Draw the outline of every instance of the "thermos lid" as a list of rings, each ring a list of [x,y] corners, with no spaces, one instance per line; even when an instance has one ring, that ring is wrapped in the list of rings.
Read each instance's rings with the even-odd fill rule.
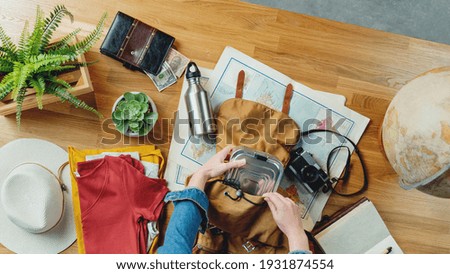
[[[188,79],[192,78],[201,77],[201,74],[195,62],[189,62],[188,66],[187,64],[186,74],[186,78]]]

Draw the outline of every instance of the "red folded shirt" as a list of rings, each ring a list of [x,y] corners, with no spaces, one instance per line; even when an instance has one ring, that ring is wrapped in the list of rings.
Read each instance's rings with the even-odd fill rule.
[[[80,176],[77,179],[79,193],[83,234],[86,253],[99,253],[104,254],[121,253],[119,254],[130,253],[147,253],[147,238],[148,234],[147,223],[158,219],[164,204],[163,199],[168,191],[165,180],[148,178],[144,174],[144,168],[141,162],[123,154],[119,157],[113,157],[107,156],[102,159],[78,163],[78,172]]]

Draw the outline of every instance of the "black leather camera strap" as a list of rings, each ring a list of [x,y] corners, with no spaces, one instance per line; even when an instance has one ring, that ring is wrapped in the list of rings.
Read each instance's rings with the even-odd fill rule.
[[[341,196],[355,196],[363,193],[368,187],[368,180],[366,172],[366,168],[361,154],[356,144],[352,140],[345,136],[335,131],[324,129],[312,129],[301,133],[301,137],[307,136],[314,133],[319,133],[326,132],[331,133],[348,141],[354,149],[354,151],[358,157],[360,161],[363,173],[363,183],[362,187],[358,190],[354,192],[350,193],[343,193],[336,191],[332,184],[342,182],[343,184],[347,184],[350,172],[350,167],[351,153],[349,148],[345,145],[339,145],[332,149],[327,158],[327,173],[330,177],[330,172],[332,157],[342,149],[347,149],[347,155],[346,164],[344,169],[343,174],[340,178],[332,178],[322,190],[325,192],[332,191],[337,194]]]

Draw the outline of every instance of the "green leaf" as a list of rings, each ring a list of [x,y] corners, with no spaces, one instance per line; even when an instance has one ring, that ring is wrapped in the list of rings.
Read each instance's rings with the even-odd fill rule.
[[[49,46],[48,49],[49,50],[59,49],[63,48],[67,48],[81,30],[81,28],[78,28],[76,29],[62,38],[57,42],[56,43]]]
[[[143,99],[144,97],[144,101],[142,102],[147,103],[149,102],[148,96],[142,93],[144,95]]]
[[[77,108],[81,108],[92,112],[98,116],[100,119],[104,116],[95,109],[91,107],[70,93],[63,87],[55,83],[51,83],[46,90],[47,93],[52,94],[60,98],[61,101],[67,101],[71,104]]]
[[[118,109],[116,109],[113,113],[113,115],[112,115],[115,119],[120,120],[124,120],[124,115],[122,111]]]
[[[124,123],[122,122],[124,121],[116,119],[113,114],[112,117],[111,117],[115,125],[116,125],[120,123]]]
[[[104,24],[108,13],[104,13],[100,19],[97,25],[93,31],[81,41],[71,46],[68,46],[67,49],[71,51],[75,54],[75,58],[71,60],[75,60],[76,56],[77,56],[88,51],[101,37],[103,32]]]
[[[141,112],[144,113],[148,111],[149,109],[149,104],[147,103],[141,103],[140,106]]]
[[[134,94],[133,94],[130,92],[125,92],[127,93],[123,93],[125,94],[123,95],[126,101],[133,101],[135,98]]]
[[[37,74],[39,74],[45,72],[50,72],[59,73],[72,69],[76,68],[76,66],[70,65],[51,65],[47,66],[41,67],[34,72]]]
[[[141,107],[139,102],[135,100],[133,100],[128,102],[127,103],[127,107],[131,112],[135,114],[140,112]]]
[[[124,110],[126,108],[126,104],[127,105],[125,100],[122,100],[118,103],[117,108],[119,110]]]
[[[67,89],[68,90],[71,90],[72,88],[72,86],[70,84],[63,80],[58,78],[55,76],[49,76],[47,80],[53,83],[63,87],[66,91],[68,93]]]
[[[43,96],[45,92],[45,81],[43,77],[42,76],[38,76],[34,79],[30,79],[31,86],[36,90],[36,97],[38,108],[41,109],[43,108],[42,99]]]
[[[26,81],[31,72],[30,67],[25,65],[21,63],[16,62],[15,61],[13,70],[14,69],[12,73],[14,78],[14,88],[12,92],[12,96],[14,100],[17,100],[17,97],[19,93],[19,91],[26,87]]]
[[[41,53],[43,54],[39,54],[32,56],[30,56],[28,60],[25,64],[30,64],[30,65],[35,73],[37,71],[41,68],[47,66],[59,66],[70,60],[70,55],[60,55]]]
[[[122,116],[122,120],[129,120],[131,117],[129,109],[125,108],[127,109],[124,109],[122,113],[123,113]]]
[[[139,93],[135,95],[135,100],[137,100],[137,101],[142,103],[143,102],[145,101],[146,96],[144,94],[140,93]]]
[[[31,56],[39,54],[41,51],[41,41],[44,30],[45,22],[43,16],[43,12],[39,6],[38,6],[36,11],[36,15],[35,24],[32,32],[28,39],[28,40],[23,50],[23,54],[21,55],[23,59],[20,61],[26,61]]]
[[[129,125],[130,130],[137,133],[139,130],[139,123],[137,122],[130,122]]]
[[[123,134],[124,134],[128,131],[129,127],[128,121],[123,121],[120,123],[116,124],[116,126],[117,130]]]
[[[21,52],[23,52],[26,46],[26,41],[28,40],[29,36],[30,35],[28,30],[29,26],[29,22],[30,21],[26,20],[21,35],[19,39],[18,46],[18,50]]]
[[[12,71],[13,69],[13,63],[8,61],[8,60],[1,58],[0,59],[0,72],[4,73],[8,73]]]
[[[7,61],[11,63],[18,61],[18,56],[17,52],[15,52],[9,48],[8,48],[1,46],[0,47],[0,58],[5,61]]]
[[[86,67],[94,64],[98,62],[98,60],[94,60],[96,61],[86,62],[71,62],[66,64],[69,65],[77,67],[77,68],[82,67]]]
[[[0,42],[1,42],[3,47],[8,49],[12,51],[12,52],[16,52],[17,50],[17,49],[14,43],[13,43],[11,38],[7,35],[6,34],[3,28],[0,25]]]
[[[17,102],[16,109],[16,119],[17,127],[20,128],[21,121],[21,117],[22,105],[25,98],[26,90],[27,89],[23,88],[18,92],[16,99],[16,104]]]
[[[14,82],[13,75],[10,73],[4,77],[0,83],[0,100],[1,100],[7,96],[12,90],[14,86]]]
[[[61,22],[62,18],[66,15],[70,17],[71,22],[73,22],[73,15],[62,5],[57,5],[54,9],[50,14],[48,18],[47,17],[44,21],[45,25],[43,29],[41,45],[40,49],[41,51],[45,49],[49,43],[54,32]]]

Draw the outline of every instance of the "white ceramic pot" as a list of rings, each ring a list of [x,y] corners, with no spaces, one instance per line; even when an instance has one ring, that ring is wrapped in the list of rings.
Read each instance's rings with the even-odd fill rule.
[[[157,113],[158,113],[157,110],[156,106],[153,100],[149,96],[144,93],[146,92],[130,91],[130,93],[135,94],[141,93],[146,95],[150,104],[150,106],[152,110],[152,112]],[[115,110],[118,104],[124,97],[122,94],[115,102],[112,108],[111,116]],[[123,134],[130,137],[140,137],[138,133],[128,132],[127,132]]]

